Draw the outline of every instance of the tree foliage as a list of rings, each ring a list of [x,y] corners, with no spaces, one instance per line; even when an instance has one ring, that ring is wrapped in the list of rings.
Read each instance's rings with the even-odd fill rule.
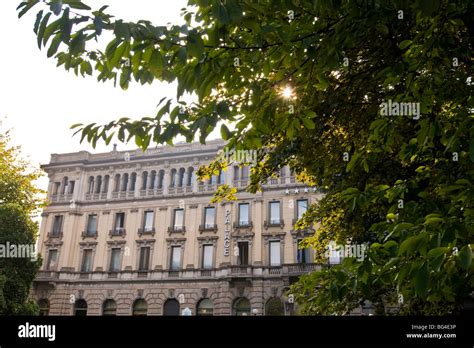
[[[37,238],[38,224],[32,220],[32,216],[43,203],[39,195],[44,192],[35,187],[34,182],[41,175],[39,171],[32,170],[27,163],[19,158],[19,149],[8,145],[9,138],[8,133],[0,139],[0,243],[1,247],[0,268],[0,315],[31,315],[37,313],[37,306],[29,298],[29,291],[33,280],[41,264],[41,257],[32,258],[31,252]],[[21,258],[18,250],[28,248],[30,255],[24,254]]]
[[[454,313],[473,289],[473,177],[474,143],[472,84],[472,2],[439,0],[410,2],[399,0],[348,1],[344,0],[310,1],[191,0],[183,13],[186,25],[155,26],[148,21],[126,22],[109,15],[105,6],[95,11],[78,0],[47,1],[38,13],[34,28],[40,47],[48,47],[47,56],[54,56],[59,65],[82,75],[96,74],[99,81],[112,81],[125,90],[133,81],[143,84],[155,81],[177,81],[176,99],[160,99],[157,115],[136,121],[124,118],[105,124],[74,125],[81,137],[94,145],[100,140],[109,143],[114,136],[125,142],[132,140],[143,149],[155,143],[170,143],[178,135],[204,142],[210,132],[218,128],[231,149],[259,149],[258,163],[252,170],[248,190],[254,192],[283,166],[289,165],[303,182],[323,188],[326,194],[320,205],[311,207],[298,226],[319,223],[315,236],[306,241],[322,254],[329,241],[369,244],[367,256],[362,263],[350,258],[341,265],[305,276],[292,288],[305,312],[322,314],[347,313],[365,300],[371,300],[382,314],[386,305],[405,299],[399,306],[401,313]],[[421,115],[382,116],[380,104],[390,102],[419,104]],[[90,44],[105,32],[113,33],[113,39],[97,50]],[[25,1],[18,7],[20,17],[39,1]],[[184,93],[196,95],[195,103],[186,103],[181,100]],[[199,173],[213,172],[220,162]]]

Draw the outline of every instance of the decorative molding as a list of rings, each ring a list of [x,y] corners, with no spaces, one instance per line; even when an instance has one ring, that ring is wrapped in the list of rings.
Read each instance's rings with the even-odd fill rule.
[[[102,215],[109,215],[110,213],[110,211],[102,211]]]
[[[171,245],[179,245],[184,246],[186,239],[187,238],[166,238],[166,240],[168,247]]]
[[[198,208],[198,204],[192,204],[187,207],[190,209],[194,209]]]
[[[203,298],[207,298],[208,294],[208,289],[206,288],[202,288],[201,291],[201,297]]]
[[[136,242],[139,247],[146,246],[153,246],[155,242],[155,239],[139,239],[141,240],[136,240]]]
[[[139,211],[139,209],[135,208],[130,210],[131,213],[135,213]]]
[[[208,236],[204,237],[197,237],[198,243],[200,246],[205,243],[216,243],[219,238],[218,236]]]
[[[159,207],[159,211],[161,211],[168,210],[168,207]]]
[[[115,240],[113,241],[107,241],[107,244],[109,248],[112,247],[120,247],[126,244],[126,241],[124,240]]]

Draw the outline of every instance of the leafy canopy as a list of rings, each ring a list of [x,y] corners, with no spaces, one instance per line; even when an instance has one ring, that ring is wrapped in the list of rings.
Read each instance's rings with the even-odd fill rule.
[[[114,136],[124,143],[133,140],[141,149],[156,143],[170,143],[178,135],[204,142],[211,131],[218,127],[231,149],[259,149],[258,163],[252,170],[249,191],[254,192],[271,176],[287,164],[297,173],[300,181],[323,188],[326,194],[319,205],[311,207],[298,227],[318,223],[317,233],[305,242],[314,247],[321,258],[329,240],[347,243],[365,243],[369,246],[366,258],[361,262],[349,257],[342,265],[302,277],[291,289],[307,313],[347,313],[365,300],[373,301],[379,313],[387,312],[386,305],[396,304],[402,313],[448,313],[457,311],[474,286],[472,255],[473,231],[473,178],[474,142],[472,86],[470,82],[472,59],[472,2],[439,0],[427,1],[350,1],[344,0],[310,1],[190,0],[183,12],[186,25],[155,26],[148,21],[126,22],[109,15],[105,6],[95,11],[80,1],[65,0],[45,2],[25,1],[18,8],[20,16],[34,7],[39,9],[34,27],[39,47],[47,47],[47,55],[56,58],[58,65],[82,75],[96,75],[99,81],[111,80],[125,90],[131,82],[177,81],[176,99],[160,100],[157,115],[136,121],[124,118],[105,124],[74,125],[81,137],[94,145],[100,140],[109,143]],[[381,115],[380,104],[389,103],[414,103],[420,107],[420,115],[388,116]],[[105,32],[112,33],[113,39],[96,50],[92,43]],[[200,171],[199,175],[209,175],[225,162],[217,162]],[[196,102],[186,103],[180,99],[186,93],[196,95]],[[234,194],[230,188],[224,188],[221,195]]]
[[[41,264],[41,257],[34,260],[28,257],[12,257],[12,245],[18,254],[19,249],[35,245],[38,231],[38,224],[32,220],[32,216],[43,203],[40,197],[44,192],[34,185],[34,181],[42,174],[38,171],[31,169],[28,163],[19,158],[19,148],[9,146],[9,133],[0,136],[0,242],[2,255],[0,259],[0,315],[31,315],[37,313],[38,308],[29,298],[29,291],[37,271]]]

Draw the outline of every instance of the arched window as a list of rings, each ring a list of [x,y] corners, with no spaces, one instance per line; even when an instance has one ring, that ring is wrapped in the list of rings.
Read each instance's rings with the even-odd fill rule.
[[[176,169],[172,169],[170,175],[170,187],[176,187],[176,171],[177,173]]]
[[[146,316],[147,314],[147,302],[143,299],[138,299],[134,302],[133,307],[132,315],[137,316]]]
[[[42,316],[48,316],[49,314],[49,301],[46,299],[40,299],[38,302],[39,311],[39,315]]]
[[[188,170],[187,182],[186,185],[188,186],[192,186],[194,181],[195,181],[195,176],[194,169],[193,167],[189,167]]]
[[[166,316],[179,316],[180,306],[178,301],[174,299],[168,299],[164,304],[163,311],[163,315]]]
[[[142,174],[142,185],[141,189],[144,190],[146,190],[147,187],[148,173],[149,172],[145,171]]]
[[[94,177],[92,176],[90,176],[88,182],[88,191],[86,191],[90,194],[93,193],[94,187]]]
[[[109,183],[110,179],[109,175],[106,175],[104,178],[104,183],[102,193],[107,193],[108,191]]]
[[[102,314],[105,316],[115,316],[116,314],[116,303],[115,301],[111,299],[108,299],[103,302],[102,310]]]
[[[163,188],[164,178],[165,173],[164,170],[160,170],[159,172],[158,181],[158,188],[161,189]]]
[[[136,181],[137,175],[134,171],[131,175],[130,182],[129,191],[135,191]]]
[[[265,307],[265,315],[270,316],[283,316],[284,314],[284,306],[283,302],[279,299],[275,297],[272,297],[266,302]]]
[[[120,174],[116,174],[115,177],[114,188],[114,192],[118,192],[120,189]]]
[[[95,193],[99,193],[101,192],[102,180],[102,175],[101,177],[100,175],[96,177]]]
[[[83,299],[77,299],[74,305],[74,315],[77,316],[86,316],[87,314],[87,307],[88,309],[87,302]]]
[[[122,188],[121,190],[122,192],[127,191],[128,184],[129,180],[129,176],[128,173],[124,173],[126,174],[123,174],[122,184]]]
[[[233,314],[237,316],[246,316],[250,315],[251,311],[250,304],[249,300],[246,298],[238,298],[234,301],[233,308]]]
[[[157,184],[156,177],[156,172],[154,169],[152,172],[151,170],[150,179],[150,187],[148,188],[152,189],[155,189]]]
[[[207,298],[200,300],[197,305],[196,314],[199,316],[212,316],[213,314],[213,304],[211,300]]]
[[[178,187],[183,187],[184,183],[185,168],[184,170],[184,168],[180,168],[179,170]]]

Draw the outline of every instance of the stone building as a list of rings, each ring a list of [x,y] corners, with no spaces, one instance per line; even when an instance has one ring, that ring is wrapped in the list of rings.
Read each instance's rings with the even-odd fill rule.
[[[219,139],[204,145],[194,143],[125,152],[117,151],[95,154],[84,151],[66,154],[52,154],[50,163],[42,166],[49,176],[48,204],[42,215],[38,249],[43,258],[43,265],[34,282],[32,293],[40,306],[42,314],[64,315],[236,315],[293,314],[296,308],[286,293],[288,287],[299,275],[317,269],[311,250],[297,249],[298,241],[314,231],[294,231],[294,223],[310,204],[320,199],[322,193],[298,183],[287,168],[265,185],[263,192],[252,194],[245,192],[250,168],[235,165],[206,182],[198,182],[195,173],[199,166],[210,162],[225,143]],[[221,182],[238,188],[237,201],[213,204],[209,200]]]

